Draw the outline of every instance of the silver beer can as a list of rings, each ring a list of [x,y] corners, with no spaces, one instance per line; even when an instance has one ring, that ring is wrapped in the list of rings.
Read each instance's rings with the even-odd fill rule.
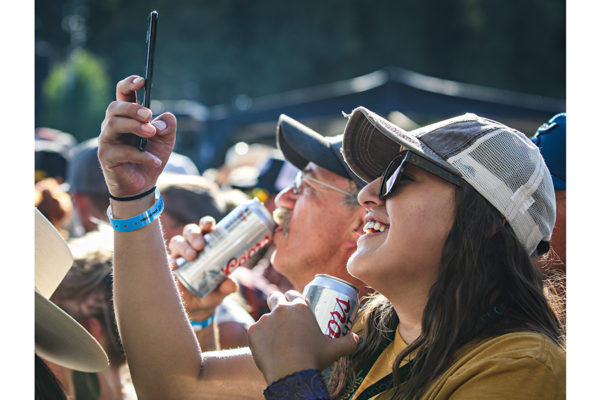
[[[310,306],[314,313],[320,328],[325,335],[332,338],[336,338],[345,335],[351,328],[355,320],[359,304],[359,293],[356,287],[349,283],[339,278],[324,274],[317,274],[313,280],[305,287],[303,293],[309,300]]]
[[[204,297],[218,286],[237,266],[245,266],[250,268],[256,264],[264,254],[272,239],[274,230],[276,225],[269,212],[259,200],[255,198],[240,205],[234,209],[216,224],[214,230],[204,236],[205,246],[196,259],[187,262],[182,256],[175,260],[177,267],[174,272],[179,281],[196,297]]]

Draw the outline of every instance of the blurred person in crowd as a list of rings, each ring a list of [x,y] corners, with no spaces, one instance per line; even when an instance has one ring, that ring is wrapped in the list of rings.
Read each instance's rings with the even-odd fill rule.
[[[272,213],[276,209],[275,198],[278,193],[293,183],[295,177],[299,170],[291,163],[282,158],[278,155],[269,158],[264,162],[255,178],[247,182],[243,185],[237,185],[236,187],[246,192],[251,198],[255,197],[264,204],[267,209]]]
[[[266,399],[334,398],[423,399],[558,399],[566,397],[566,363],[564,332],[544,294],[542,277],[534,263],[534,258],[548,251],[555,218],[555,203],[551,176],[538,149],[524,134],[497,122],[469,113],[407,132],[363,107],[353,110],[346,125],[343,144],[344,158],[353,171],[368,183],[358,195],[359,203],[367,209],[367,222],[356,251],[348,261],[348,271],[378,291],[361,311],[359,336],[348,336],[333,341],[322,334],[305,299],[299,292],[275,293],[270,299],[271,311],[248,331],[252,353],[267,382]],[[319,371],[340,356],[352,353],[339,364],[327,387]]]
[[[551,250],[546,258],[546,268],[555,269],[566,271],[566,113],[559,113],[551,118],[550,120],[539,127],[532,140],[539,148],[551,174],[555,192],[557,213],[556,218],[556,223],[552,235],[551,246]]]
[[[48,178],[53,178],[59,182],[59,184],[65,182],[67,174],[67,169],[70,157],[69,152],[63,145],[51,141],[43,140],[35,140],[35,153],[34,157],[35,175],[35,182]]]
[[[275,151],[274,147],[267,145],[258,143],[250,144],[243,142],[238,142],[226,150],[225,161],[221,167],[204,171],[203,175],[212,180],[222,187],[232,187],[236,184],[248,179],[254,179],[258,174],[258,169]]]
[[[161,229],[158,223],[151,222],[146,227],[128,232],[115,232],[115,303],[118,311],[119,327],[138,394],[142,396],[199,398],[257,398],[262,392],[262,375],[256,367],[248,348],[201,354],[193,331],[187,319],[166,258]],[[365,213],[357,203],[356,196],[361,180],[352,173],[344,163],[341,152],[341,136],[326,138],[288,117],[282,116],[278,128],[278,144],[286,158],[300,169],[293,186],[285,189],[277,196],[275,213],[280,224],[274,235],[273,263],[299,291],[318,273],[328,273],[349,281],[359,288],[361,296],[369,292],[367,286],[346,272],[346,261],[356,249],[356,242],[362,231]],[[117,100],[108,107],[101,135],[99,155],[112,195],[120,197],[135,196],[153,187],[174,145],[176,122],[172,114],[166,112],[151,122],[151,112],[136,104],[135,92],[143,86],[143,78],[130,76],[117,84]],[[214,225],[214,220],[205,217],[199,226],[186,228],[186,240],[173,238],[170,247],[172,256],[180,254],[191,260],[203,246],[202,233],[209,232]],[[111,201],[113,217],[119,219],[133,217],[156,203],[151,195],[132,201]],[[125,131],[149,138],[147,152],[141,152],[124,142]],[[205,304],[218,304],[229,289],[223,289],[232,281],[228,279],[204,298]]]
[[[184,175],[176,173],[163,172],[158,180],[157,185],[165,201],[165,208],[160,217],[166,243],[175,235],[181,234],[184,226],[190,223],[199,221],[201,217],[207,215],[219,220],[225,215],[225,205],[220,196],[220,189],[215,183],[199,175]]]
[[[224,215],[225,207],[221,198],[221,191],[215,183],[201,176],[176,174],[163,172],[156,183],[165,203],[163,212],[160,217],[165,240],[167,243],[176,235],[181,234],[185,225],[198,222],[203,216],[209,216],[219,221]],[[207,350],[224,349],[247,346],[247,331],[250,325],[255,322],[251,315],[239,304],[244,302],[237,293],[233,293],[226,297],[216,310],[212,307],[206,310],[201,299],[195,297],[178,281],[178,286],[188,315],[201,347]],[[236,295],[237,300],[232,298]]]
[[[73,228],[72,236],[76,237],[81,236],[85,233],[98,229],[98,225],[101,221],[108,222],[106,214],[106,210],[109,204],[108,190],[101,170],[97,155],[98,147],[98,141],[96,137],[85,141],[74,148],[73,152],[73,156],[69,165],[67,177],[69,185],[69,190],[74,206],[77,218],[77,222]]]
[[[69,227],[73,213],[73,206],[70,195],[62,189],[63,188],[55,178],[46,178],[39,181],[35,184],[35,194],[34,205],[53,225],[65,239],[69,237]]]
[[[107,353],[110,364],[109,368],[96,373],[74,372],[72,376],[76,399],[128,399],[135,398],[133,388],[127,385],[128,375],[123,351],[117,328],[112,297],[112,231],[101,226],[99,230],[89,232],[68,242],[74,257],[73,264],[52,296],[51,300],[87,329]]]
[[[68,164],[71,157],[71,151],[76,144],[75,138],[70,134],[54,129],[43,127],[35,129],[35,182],[48,178],[55,178],[58,183],[61,184],[66,181]]]
[[[556,222],[552,234],[550,251],[545,255],[537,259],[537,264],[548,282],[548,290],[547,295],[555,297],[555,301],[560,304],[559,320],[566,327],[566,113],[559,113],[539,127],[531,140],[538,146],[550,172],[553,181],[556,204]]]
[[[35,399],[75,399],[75,389],[72,375],[74,371],[95,372],[105,370],[108,366],[108,358],[101,346],[86,329],[49,299],[63,279],[73,261],[72,253],[64,240],[49,221],[35,208],[35,354]]]

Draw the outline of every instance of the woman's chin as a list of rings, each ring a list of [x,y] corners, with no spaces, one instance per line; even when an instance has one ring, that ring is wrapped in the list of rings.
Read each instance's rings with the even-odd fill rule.
[[[362,277],[368,269],[365,264],[366,258],[361,254],[360,250],[359,250],[352,254],[348,261],[347,265],[347,269],[350,274],[356,278],[365,281]]]

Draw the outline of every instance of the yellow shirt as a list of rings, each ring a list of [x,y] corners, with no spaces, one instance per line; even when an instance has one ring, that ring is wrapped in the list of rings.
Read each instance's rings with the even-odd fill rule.
[[[543,335],[527,332],[518,332],[504,335],[490,339],[472,341],[457,352],[454,363],[433,382],[425,392],[421,399],[448,399],[499,400],[564,399],[566,395],[566,356],[563,350]],[[407,346],[396,330],[394,341],[379,357],[353,397],[353,400],[370,385],[390,373],[396,355]],[[387,400],[391,398],[392,390],[373,396],[372,399]]]

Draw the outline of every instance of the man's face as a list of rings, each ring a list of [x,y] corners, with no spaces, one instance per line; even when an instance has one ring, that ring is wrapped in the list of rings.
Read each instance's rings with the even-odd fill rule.
[[[361,221],[364,211],[357,205],[348,205],[347,195],[310,180],[304,179],[299,194],[294,194],[291,187],[280,192],[275,201],[278,208],[275,215],[283,208],[288,209],[274,235],[275,250],[271,259],[274,267],[289,279],[296,289],[300,291],[318,273],[324,273],[336,276],[349,281],[354,281],[345,268],[346,260],[355,247],[348,252],[348,243],[355,245],[362,225]],[[343,190],[353,192],[350,180],[310,162],[304,170],[304,174]]]

